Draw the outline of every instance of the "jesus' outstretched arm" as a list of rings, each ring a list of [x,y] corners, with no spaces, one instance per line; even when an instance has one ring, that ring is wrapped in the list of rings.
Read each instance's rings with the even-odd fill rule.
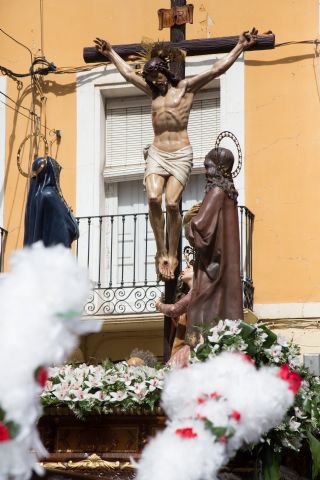
[[[109,59],[109,61],[113,63],[119,72],[126,80],[134,85],[145,93],[149,96],[152,96],[152,93],[149,87],[143,78],[135,73],[135,71],[119,56],[108,42],[104,40],[97,37],[94,41],[97,51]]]
[[[225,56],[216,62],[214,64],[211,69],[207,71],[184,81],[186,82],[186,87],[187,91],[195,93],[212,80],[222,74],[226,72],[232,65],[244,50],[248,48],[253,45],[256,41],[258,31],[254,27],[251,32],[247,31],[242,33],[239,38],[237,45]]]

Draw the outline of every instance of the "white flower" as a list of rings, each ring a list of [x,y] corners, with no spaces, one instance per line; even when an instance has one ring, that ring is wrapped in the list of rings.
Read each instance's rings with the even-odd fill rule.
[[[289,429],[292,431],[298,431],[301,424],[300,422],[295,421],[295,417],[291,417],[289,421]]]
[[[122,401],[128,397],[128,395],[126,391],[122,391],[121,390],[114,392],[110,392],[110,400],[111,402]]]
[[[294,407],[295,412],[295,416],[300,419],[304,419],[308,417],[306,416],[305,416],[303,411],[298,407]]]
[[[212,327],[214,328],[212,330],[216,329],[218,331],[216,332],[221,332],[225,331],[226,327],[226,325],[224,321],[223,320],[219,320],[219,321],[216,327]]]
[[[55,386],[56,387],[52,392],[55,397],[62,401],[63,400],[69,400],[69,396],[68,394],[69,390],[69,386],[65,383],[62,383]]]
[[[105,401],[110,400],[110,396],[106,394],[106,392],[100,390],[93,394],[91,394],[91,397],[101,401]]]
[[[273,345],[270,349],[266,349],[265,352],[272,358],[275,363],[277,363],[280,361],[280,357],[282,353],[282,349],[281,345]]]
[[[154,378],[146,382],[149,383],[149,391],[151,392],[157,389],[162,389],[163,387],[163,382],[161,382],[158,378]]]
[[[219,339],[219,334],[216,332],[212,332],[212,335],[208,336],[208,339],[210,343],[218,343]],[[195,347],[197,348],[201,345],[199,344]],[[196,352],[196,349],[195,350]]]
[[[233,320],[225,320],[225,326],[229,328],[230,333],[228,332],[224,333],[227,335],[231,334],[236,335],[241,332],[240,324],[240,320],[237,321]]]
[[[283,347],[288,347],[289,345],[287,338],[281,335],[278,335],[277,338],[277,343]]]
[[[300,358],[301,357],[295,356],[292,358],[291,359],[289,354],[289,366],[293,369],[297,368],[295,367],[300,367],[302,364],[302,362]]]
[[[133,400],[138,401],[140,401],[144,399],[147,394],[147,390],[146,389],[143,389],[135,391],[133,395],[132,396]]]
[[[116,383],[118,379],[116,375],[108,375],[104,377],[104,380],[107,384],[112,385]]]

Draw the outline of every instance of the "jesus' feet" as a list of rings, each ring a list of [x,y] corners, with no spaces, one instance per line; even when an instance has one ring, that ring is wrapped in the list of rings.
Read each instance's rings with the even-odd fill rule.
[[[160,280],[167,281],[171,279],[169,260],[168,254],[165,252],[160,252],[156,254],[155,261],[156,271],[158,276],[158,280]]]

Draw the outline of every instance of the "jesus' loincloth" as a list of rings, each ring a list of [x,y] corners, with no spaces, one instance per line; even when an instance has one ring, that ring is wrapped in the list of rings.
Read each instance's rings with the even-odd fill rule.
[[[185,147],[173,152],[162,151],[152,145],[144,150],[144,154],[146,159],[146,163],[144,179],[144,184],[147,177],[151,174],[155,174],[166,177],[173,176],[185,187],[189,178],[193,164],[193,153],[191,145]]]

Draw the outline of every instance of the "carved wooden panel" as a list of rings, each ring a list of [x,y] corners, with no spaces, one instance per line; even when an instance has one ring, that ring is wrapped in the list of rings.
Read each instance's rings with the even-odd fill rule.
[[[136,426],[116,426],[108,427],[107,425],[97,426],[89,426],[85,424],[82,426],[69,426],[59,428],[57,432],[55,450],[57,452],[85,452],[92,453],[97,452],[128,453],[139,453],[139,428]]]

